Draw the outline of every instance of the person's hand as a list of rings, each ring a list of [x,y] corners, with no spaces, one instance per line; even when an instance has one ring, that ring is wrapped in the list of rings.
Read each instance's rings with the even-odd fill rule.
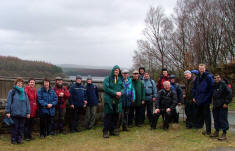
[[[142,104],[146,103],[144,102],[146,101],[142,101]]]
[[[154,96],[152,99],[153,102],[157,100],[156,99]]]
[[[183,95],[183,98],[186,98],[186,95]]]
[[[132,100],[132,103],[134,103],[134,100]]]
[[[84,104],[86,105],[88,103],[85,99]]]
[[[166,112],[170,112],[171,110],[172,109],[168,108],[167,107]]]
[[[50,108],[52,107],[52,104],[48,104],[47,107]]]
[[[224,103],[223,108],[228,108],[228,106],[229,105],[225,104]]]
[[[116,92],[116,96],[119,96],[119,99],[121,97],[122,93],[120,92]]]
[[[64,95],[64,93],[62,92],[58,95],[61,97],[65,96]]]
[[[70,105],[70,107],[74,109],[74,105]]]
[[[156,114],[160,112],[160,109],[157,109],[153,112]]]
[[[29,119],[30,118],[30,114],[27,114],[26,117],[27,118]]]
[[[10,113],[8,113],[6,114],[7,118],[10,118]]]
[[[194,99],[193,97],[193,102],[196,103],[195,97]]]

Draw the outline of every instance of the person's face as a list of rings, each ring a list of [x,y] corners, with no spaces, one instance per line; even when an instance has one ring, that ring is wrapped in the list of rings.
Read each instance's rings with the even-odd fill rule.
[[[191,78],[192,74],[188,73],[186,74],[184,74],[185,79],[189,80]]]
[[[21,82],[17,82],[16,85],[20,88],[24,87],[23,86],[23,82],[19,81]]]
[[[199,66],[199,71],[201,74],[205,72],[206,69],[205,66]]]
[[[171,84],[172,83],[175,83],[175,79],[173,78],[174,79],[170,79]]]
[[[35,86],[35,81],[34,80],[30,80],[29,82],[29,86],[32,88],[36,87]]]
[[[144,74],[144,69],[140,69],[139,73],[140,71],[140,74]]]
[[[82,81],[79,77],[77,80],[76,78],[76,82],[80,84]]]
[[[138,73],[134,73],[133,76],[133,77],[136,81],[137,79],[138,81],[139,75]]]
[[[129,76],[129,74],[127,73],[123,73],[122,75],[124,79],[127,79]]]
[[[150,75],[149,77],[149,73],[145,73],[144,76],[145,79],[149,79]]]
[[[47,90],[48,89],[50,84],[49,81],[44,81],[44,86]]]
[[[166,77],[168,75],[168,71],[163,71],[162,73],[164,74],[162,75]]]
[[[221,81],[221,77],[219,76],[215,76],[214,78],[216,83],[219,83]]]
[[[171,85],[170,87],[170,83],[168,83],[164,85],[164,89],[167,91],[170,91]]]
[[[63,83],[63,81],[61,80],[56,80],[56,84],[58,85],[62,85]]]
[[[114,75],[117,76],[119,75],[120,70],[119,69],[115,69],[114,71]]]
[[[92,83],[92,80],[88,79],[90,80],[87,80],[87,83],[90,84]]]

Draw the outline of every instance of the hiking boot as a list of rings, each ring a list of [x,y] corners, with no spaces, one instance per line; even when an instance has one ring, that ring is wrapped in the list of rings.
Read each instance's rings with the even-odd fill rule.
[[[103,137],[105,138],[109,138],[109,133],[107,132],[103,132]]]
[[[120,135],[119,132],[115,131],[110,131],[110,135],[113,136],[119,136]]]
[[[219,131],[215,131],[214,133],[209,136],[212,138],[220,136],[219,135]]]
[[[126,126],[123,126],[122,131],[129,131]]]
[[[150,130],[155,130],[157,128],[155,127],[151,127]]]
[[[202,134],[205,135],[210,135],[212,133],[210,132],[203,131]]]
[[[227,139],[226,134],[227,133],[223,133],[221,137],[218,138],[218,140],[222,141]]]

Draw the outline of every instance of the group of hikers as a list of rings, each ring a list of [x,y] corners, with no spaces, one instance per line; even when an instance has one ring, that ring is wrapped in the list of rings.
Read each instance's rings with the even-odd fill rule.
[[[232,99],[232,91],[219,74],[210,74],[206,69],[206,64],[200,64],[198,70],[184,71],[184,77],[185,91],[183,92],[181,86],[176,81],[176,76],[168,73],[166,68],[162,69],[162,73],[157,83],[151,79],[150,74],[144,67],[140,67],[139,70],[134,70],[131,76],[127,69],[121,71],[119,66],[114,66],[109,76],[106,77],[103,82],[104,96],[104,120],[103,137],[108,138],[111,136],[119,136],[122,126],[122,131],[127,131],[134,126],[141,127],[145,121],[145,114],[147,111],[147,117],[150,124],[150,130],[155,130],[157,127],[157,123],[160,116],[162,116],[163,122],[163,129],[168,130],[170,122],[178,123],[179,119],[179,114],[177,110],[184,103],[186,116],[186,128],[191,129],[191,128],[202,129],[205,122],[206,130],[201,134],[213,137],[218,137],[219,140],[225,140],[227,131],[229,128],[228,117],[228,105]],[[91,76],[88,76],[86,85],[82,85],[82,76],[78,75],[75,83],[70,86],[69,89],[65,86],[61,77],[56,77],[54,87],[51,86],[51,82],[47,77],[43,81],[43,86],[37,91],[35,87],[35,79],[32,78],[28,80],[28,84],[25,88],[23,78],[17,78],[13,89],[9,91],[6,104],[6,114],[7,118],[11,118],[13,121],[11,132],[11,144],[21,144],[23,139],[28,140],[32,140],[32,131],[37,115],[40,119],[40,137],[44,138],[49,135],[54,135],[57,133],[65,133],[64,127],[65,123],[66,107],[66,100],[69,100],[69,106],[71,110],[70,131],[72,133],[80,131],[80,120],[83,109],[86,109],[85,121],[87,130],[94,127],[98,102],[99,98],[97,86],[93,84]],[[210,104],[214,104],[212,109],[214,121],[215,132],[211,134],[211,123]],[[224,131],[220,137],[219,134],[220,130]]]

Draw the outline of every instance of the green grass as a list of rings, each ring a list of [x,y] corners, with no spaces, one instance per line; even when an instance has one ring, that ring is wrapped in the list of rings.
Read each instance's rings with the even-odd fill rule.
[[[233,97],[232,101],[229,105],[229,110],[231,111],[235,111],[235,97]]]
[[[235,147],[235,134],[231,132],[228,132],[228,141],[221,142],[216,139],[211,139],[207,136],[203,136],[201,133],[202,130],[186,129],[184,127],[184,123],[176,124],[171,126],[169,131],[165,131],[159,128],[159,129],[152,131],[149,130],[149,126],[145,125],[139,128],[135,127],[128,132],[121,132],[120,136],[114,136],[107,139],[102,138],[102,127],[100,126],[96,127],[95,129],[82,131],[82,132],[64,135],[50,136],[45,139],[40,139],[37,135],[35,140],[29,142],[25,142],[21,145],[11,145],[9,135],[1,135],[0,144],[0,151],[79,151],[143,151],[206,151],[213,148],[219,147]]]

